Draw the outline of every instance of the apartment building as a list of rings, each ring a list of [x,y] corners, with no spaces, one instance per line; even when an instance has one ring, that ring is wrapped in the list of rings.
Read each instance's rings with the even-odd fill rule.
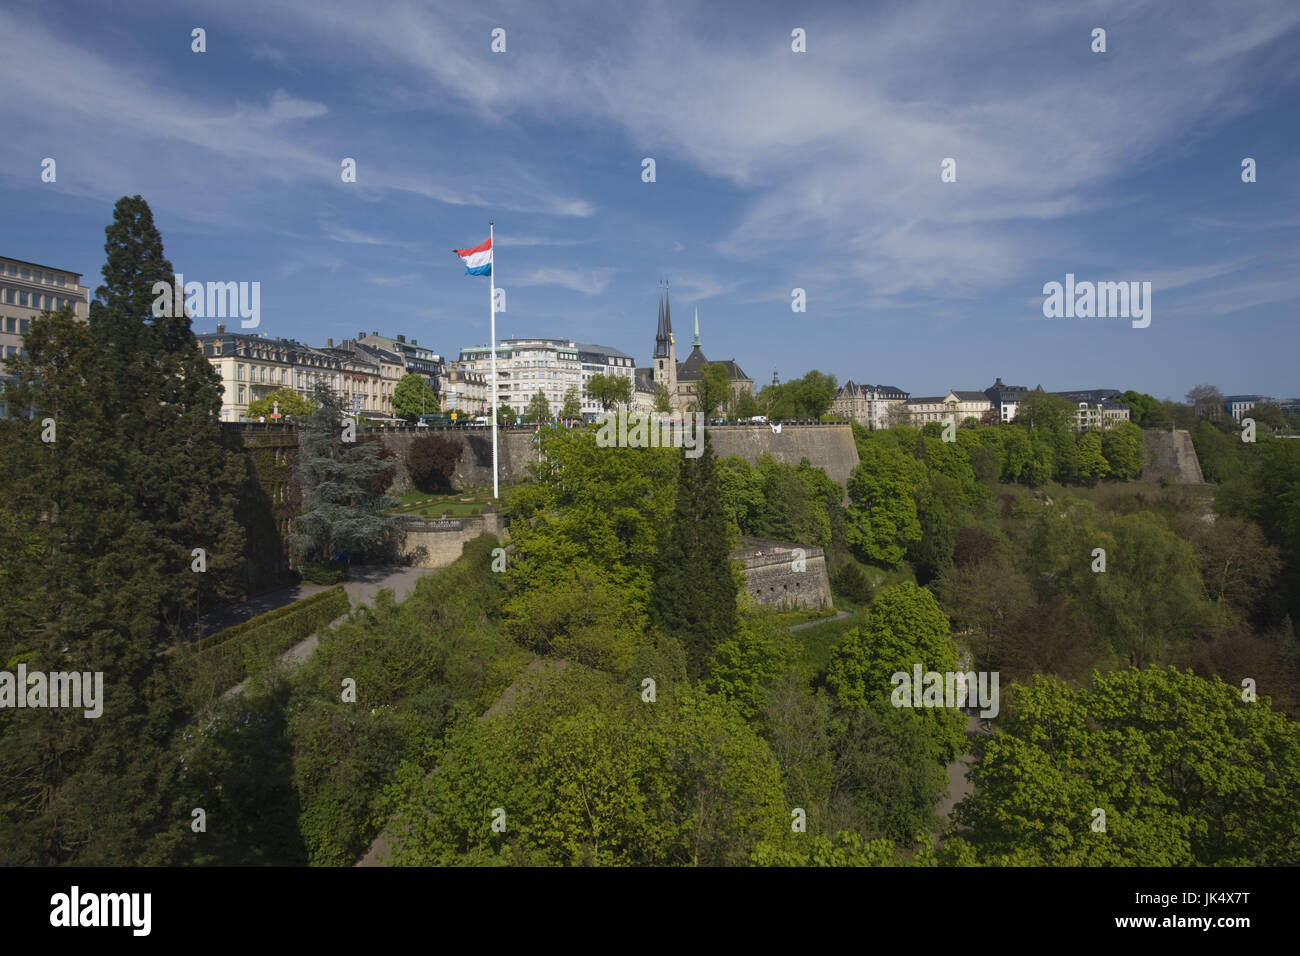
[[[998,419],[1000,423],[1007,424],[1015,420],[1019,405],[1030,391],[1026,386],[1005,385],[999,376],[993,385],[984,390],[984,394],[989,398],[992,409],[998,413]]]
[[[1224,398],[1224,409],[1239,425],[1244,414],[1254,408],[1256,404],[1268,401],[1264,396],[1256,395],[1231,395]]]
[[[1051,393],[1067,399],[1077,406],[1076,430],[1080,432],[1091,430],[1110,428],[1116,421],[1130,421],[1131,409],[1117,398],[1123,393],[1116,389],[1091,389],[1055,392]]]
[[[968,417],[978,419],[993,407],[993,403],[984,392],[952,390],[945,395],[908,398],[905,404],[911,424],[919,427],[931,422],[952,422],[959,426]]]
[[[374,346],[366,346],[353,339],[344,339],[336,349],[331,338],[326,351],[338,355],[343,362],[344,373],[343,384],[345,403],[360,411],[364,417],[393,419],[393,395],[397,385],[406,370],[402,355]]]
[[[405,364],[406,374],[417,374],[426,378],[435,394],[441,396],[446,370],[446,363],[444,357],[427,347],[421,347],[416,339],[407,340],[405,334],[398,334],[392,337],[382,336],[376,331],[368,334],[358,333],[357,342],[362,345],[381,348],[401,356]]]
[[[870,430],[877,430],[889,427],[889,408],[907,403],[910,394],[893,386],[861,384],[849,380],[839,389],[830,409],[832,415],[856,422]]]
[[[442,391],[439,397],[442,412],[456,415],[457,419],[486,415],[490,415],[490,401],[487,375],[470,369],[465,363],[454,361],[446,364]]]
[[[367,418],[391,418],[392,392],[404,371],[400,356],[362,347],[349,340],[337,349],[330,338],[325,348],[315,348],[291,339],[269,338],[261,334],[232,333],[219,324],[216,332],[196,334],[199,347],[220,375],[223,389],[222,421],[238,422],[247,420],[249,404],[280,389],[289,389],[306,398],[311,398],[318,382],[340,395],[347,409]]]
[[[0,256],[0,418],[5,414],[2,392],[5,379],[5,360],[16,357],[23,350],[23,339],[32,321],[46,310],[56,311],[65,306],[70,307],[76,317],[84,321],[88,319],[89,289],[79,284],[82,274],[16,259]]]
[[[628,354],[616,349],[595,344],[584,343],[578,345],[581,374],[579,393],[583,419],[594,420],[603,412],[601,405],[586,395],[586,384],[595,374],[616,375],[630,379],[636,408],[636,376],[635,359]],[[638,410],[653,411],[653,394],[651,392],[649,406]]]
[[[225,422],[246,421],[249,404],[279,389],[291,388],[303,395],[307,392],[300,384],[303,380],[302,369],[308,366],[307,355],[311,350],[306,346],[293,340],[269,339],[261,335],[226,332],[226,326],[218,324],[214,333],[196,333],[199,349],[219,373],[223,390],[221,420]],[[332,385],[332,379],[325,379]]]

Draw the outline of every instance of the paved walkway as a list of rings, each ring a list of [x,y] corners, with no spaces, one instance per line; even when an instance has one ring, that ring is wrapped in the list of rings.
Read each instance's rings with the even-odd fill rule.
[[[258,595],[240,603],[224,606],[204,615],[202,619],[202,636],[206,637],[221,630],[234,626],[254,617],[287,605],[325,590],[326,586],[304,582],[297,585],[281,588]]]

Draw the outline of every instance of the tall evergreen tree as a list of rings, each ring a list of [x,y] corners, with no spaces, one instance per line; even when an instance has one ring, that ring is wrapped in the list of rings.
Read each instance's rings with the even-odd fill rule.
[[[703,453],[695,459],[683,456],[679,472],[676,502],[669,538],[662,550],[651,603],[652,620],[665,632],[677,638],[687,651],[689,677],[701,678],[714,645],[733,636],[737,625],[737,579],[730,560],[726,518],[718,481],[716,461],[706,430]]]
[[[374,442],[344,442],[345,417],[341,398],[320,382],[313,397],[317,407],[309,419],[299,424],[299,473],[303,499],[301,513],[289,538],[304,564],[325,564],[341,550],[356,550],[383,557],[395,555],[402,543],[401,519],[382,513],[397,502],[374,487],[373,477],[388,466],[378,456]]]
[[[65,311],[33,321],[25,343],[28,355],[12,364],[18,383],[6,393],[14,417],[4,425],[4,443],[15,452],[0,467],[0,489],[15,520],[0,539],[0,550],[21,549],[24,571],[0,586],[26,588],[26,599],[0,615],[3,664],[26,663],[30,671],[102,673],[102,716],[87,719],[82,710],[44,709],[6,712],[0,763],[11,770],[0,782],[0,854],[11,862],[109,864],[164,861],[168,831],[177,832],[177,821],[165,819],[162,799],[172,770],[163,756],[179,707],[162,651],[175,644],[193,617],[196,603],[233,594],[243,535],[234,517],[234,493],[245,466],[221,435],[219,379],[199,350],[185,315],[153,316],[153,282],[173,280],[148,205],[139,196],[120,200],[107,233],[104,279],[86,325]],[[193,566],[195,548],[204,550],[207,569],[200,574]]]
[[[155,315],[155,282],[173,284],[174,276],[147,203],[139,196],[118,200],[107,234],[104,280],[90,309],[90,325],[100,352],[99,372],[110,405],[117,409],[122,465],[134,491],[138,511],[157,537],[157,557],[169,582],[159,609],[166,626],[186,630],[204,607],[237,594],[244,539],[236,518],[236,496],[247,467],[231,439],[223,435],[220,426],[221,379],[201,352],[178,294],[170,314]],[[206,570],[200,574],[192,570],[196,547],[204,550]]]

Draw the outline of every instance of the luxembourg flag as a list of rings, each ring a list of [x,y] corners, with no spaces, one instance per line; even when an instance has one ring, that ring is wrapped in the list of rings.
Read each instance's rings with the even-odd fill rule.
[[[492,275],[492,238],[477,246],[469,249],[457,249],[453,251],[462,258],[466,268],[466,273],[470,275],[487,276]]]

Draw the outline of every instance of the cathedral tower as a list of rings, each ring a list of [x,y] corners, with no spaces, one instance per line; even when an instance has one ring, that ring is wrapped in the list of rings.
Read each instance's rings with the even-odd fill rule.
[[[677,364],[674,339],[671,322],[671,307],[667,290],[662,288],[660,297],[655,349],[653,355],[653,380],[656,386],[661,384],[667,389],[674,411],[678,410],[679,404],[678,395]]]

